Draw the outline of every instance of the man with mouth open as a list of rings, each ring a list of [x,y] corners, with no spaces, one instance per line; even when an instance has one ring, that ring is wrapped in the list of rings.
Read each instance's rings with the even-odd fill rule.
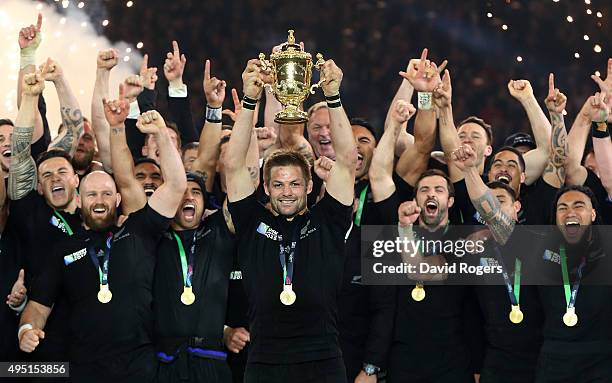
[[[544,340],[539,359],[536,382],[608,382],[612,374],[612,328],[609,324],[612,316],[612,291],[610,273],[612,265],[609,226],[599,226],[600,220],[597,199],[587,186],[566,186],[561,189],[554,200],[555,227],[546,244],[533,262],[543,280],[538,289],[545,316],[543,331]]]
[[[226,168],[229,209],[236,229],[240,266],[249,304],[250,351],[245,374],[245,382],[346,382],[346,375],[338,340],[337,317],[337,299],[345,254],[344,241],[350,226],[354,192],[352,187],[345,187],[354,183],[357,153],[350,125],[338,95],[343,72],[330,59],[320,69],[325,82],[321,85],[327,101],[330,119],[329,123],[336,161],[327,178],[325,196],[309,211],[307,207],[307,194],[312,188],[308,163],[300,153],[289,151],[281,151],[270,155],[264,165],[264,191],[270,196],[271,212],[258,204],[245,159],[251,135],[253,113],[261,95],[264,83],[272,81],[270,74],[261,67],[260,60],[249,60],[243,75],[243,108],[236,121],[227,150]]]
[[[21,350],[31,352],[48,336],[43,329],[58,297],[65,296],[69,304],[71,332],[70,343],[71,348],[70,367],[71,380],[77,382],[151,382],[155,379],[157,368],[152,340],[153,325],[152,292],[156,245],[177,210],[187,186],[180,156],[174,147],[163,120],[157,111],[148,111],[139,116],[137,126],[142,133],[155,135],[159,146],[162,169],[166,175],[166,181],[147,201],[139,184],[127,189],[128,193],[124,194],[127,219],[117,225],[118,208],[122,200],[112,177],[103,171],[96,171],[87,175],[81,183],[79,203],[83,220],[82,226],[76,227],[73,236],[55,244],[44,273],[34,283],[30,300],[22,316],[19,337]],[[105,102],[105,114],[111,128],[111,150],[114,135],[126,136],[124,123],[128,109],[121,88],[119,101]],[[140,194],[129,194],[134,190],[140,190]]]

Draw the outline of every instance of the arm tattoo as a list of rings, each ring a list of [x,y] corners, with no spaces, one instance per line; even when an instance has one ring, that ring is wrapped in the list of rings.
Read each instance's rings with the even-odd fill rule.
[[[502,245],[506,242],[513,231],[515,223],[511,218],[501,211],[501,207],[499,202],[489,188],[485,194],[478,198],[472,200],[473,205],[486,223],[496,241]]]
[[[248,168],[249,174],[253,182],[254,182],[258,181],[259,177],[259,169],[258,167],[254,167],[250,166],[246,168]]]
[[[35,188],[37,180],[36,166],[34,160],[31,156],[31,148],[30,148],[34,127],[21,127],[15,126],[13,133],[11,145],[12,155],[10,166],[8,189],[8,195],[11,200],[17,200],[22,198]]]
[[[123,134],[125,131],[124,127],[120,126],[122,127],[112,127],[111,129],[111,133],[115,135]]]
[[[554,173],[561,185],[563,185],[565,181],[565,166],[564,166],[568,156],[568,151],[567,134],[564,122],[563,115],[560,113],[551,113],[552,130],[551,137],[551,151],[549,161],[544,173],[545,174],[550,173]]]
[[[229,231],[233,234],[235,234],[235,229],[231,216],[230,212],[229,212],[227,199],[226,199],[223,204],[223,208],[222,206],[224,218]]]
[[[79,138],[82,133],[84,124],[81,109],[72,109],[68,107],[61,107],[61,114],[63,123],[66,128],[66,133],[54,146],[55,148],[59,148],[64,150],[72,155],[78,143]]]

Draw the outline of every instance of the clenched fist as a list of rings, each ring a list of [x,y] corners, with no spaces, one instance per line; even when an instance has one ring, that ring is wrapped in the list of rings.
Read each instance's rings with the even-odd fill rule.
[[[321,156],[314,161],[314,171],[317,176],[323,181],[327,181],[331,170],[335,162],[331,159],[325,156]]]
[[[225,345],[228,350],[234,353],[239,353],[246,345],[246,343],[250,341],[250,334],[245,328],[241,327],[237,328],[233,328],[227,327],[224,331],[224,335],[223,339]]]
[[[416,108],[410,103],[404,100],[397,100],[392,110],[391,115],[391,119],[397,123],[401,124],[409,120],[416,112]]]
[[[29,353],[33,352],[39,344],[41,339],[45,339],[45,334],[43,330],[39,329],[30,329],[24,331],[21,336],[19,340],[19,346],[22,351]]]
[[[339,93],[339,91],[343,76],[342,70],[337,66],[333,60],[326,60],[320,69],[321,76],[324,80],[321,85],[324,95],[328,97],[333,96]]]
[[[113,67],[117,65],[119,56],[118,52],[114,49],[107,50],[103,50],[98,52],[97,61],[97,69],[105,69],[110,71]]]
[[[139,75],[131,75],[124,80],[124,85],[125,97],[129,100],[127,101],[133,102],[144,89],[144,83],[143,78]]]
[[[476,154],[472,148],[468,145],[463,145],[454,150],[451,154],[451,160],[460,170],[464,171],[472,167],[476,167]]]
[[[263,87],[265,83],[270,83],[272,80],[269,69],[263,69],[259,59],[252,59],[247,62],[246,67],[242,74],[243,86],[243,91],[244,95],[252,99],[257,100],[260,98]]]
[[[119,84],[119,99],[110,101],[103,99],[104,109],[105,116],[110,126],[117,126],[123,124],[127,117],[129,113],[129,102],[125,96],[125,88],[123,84]]]
[[[605,122],[609,119],[608,113],[609,115],[609,107],[607,104],[603,93],[597,92],[594,96],[590,97],[588,101],[591,105],[590,112],[590,117],[591,121],[596,122]]]
[[[417,220],[420,214],[421,209],[414,200],[410,201],[406,201],[401,204],[398,209],[399,224],[403,227],[407,227],[413,225]]]
[[[43,75],[38,71],[34,73],[26,74],[23,78],[23,94],[27,96],[37,96],[41,94],[45,87]]]
[[[522,102],[532,97],[533,97],[533,90],[529,81],[527,80],[510,80],[508,84],[508,89],[512,97],[516,98],[520,102]]]
[[[165,122],[161,115],[155,110],[151,110],[141,114],[138,118],[137,122],[137,126],[140,131],[144,134],[155,134],[160,132],[166,128]]]
[[[63,72],[59,64],[55,61],[50,58],[48,58],[45,64],[41,65],[39,69],[45,81],[50,81],[54,83],[63,77]]]
[[[548,94],[545,100],[545,104],[550,113],[562,113],[565,108],[567,100],[567,97],[556,88],[554,84],[554,74],[550,72],[549,79],[549,89]]]

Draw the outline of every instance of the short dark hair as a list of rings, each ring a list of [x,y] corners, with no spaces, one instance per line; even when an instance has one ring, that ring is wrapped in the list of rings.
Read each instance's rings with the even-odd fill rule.
[[[12,120],[8,119],[0,119],[0,126],[5,125],[9,125],[14,127],[14,124]]]
[[[182,144],[181,134],[180,131],[177,126],[175,122],[165,121],[165,123],[166,127],[172,130],[176,133],[177,136],[177,140],[178,148],[181,148]],[[151,134],[147,134],[145,138],[145,146],[146,144]]]
[[[272,168],[282,166],[296,166],[300,168],[307,183],[311,180],[310,166],[306,158],[301,153],[293,151],[282,150],[272,153],[266,160],[263,167],[264,175],[264,182],[269,183],[270,181]]]
[[[183,145],[181,149],[181,155],[184,156],[187,150],[199,149],[199,142],[190,142],[188,143]]]
[[[559,199],[565,194],[572,191],[576,191],[585,194],[590,200],[593,208],[596,212],[596,218],[593,224],[600,224],[602,223],[599,212],[599,204],[597,199],[594,193],[589,187],[581,185],[568,185],[561,188],[557,193],[554,199],[554,202],[552,206],[552,224],[556,224],[556,210]]]
[[[478,117],[474,116],[469,116],[462,121],[458,124],[458,128],[459,128],[463,125],[468,123],[472,123],[476,124],[480,126],[485,130],[487,137],[487,141],[488,145],[492,145],[493,140],[492,129],[491,125],[487,123],[482,119]]]
[[[495,159],[495,156],[500,153],[504,151],[509,151],[513,153],[518,157],[519,161],[519,165],[521,169],[522,172],[525,172],[526,168],[526,164],[523,156],[521,152],[515,148],[510,146],[505,146],[501,148],[494,154],[495,155],[490,156],[490,160],[489,167],[491,166]]]
[[[449,197],[454,197],[455,193],[453,184],[450,179],[446,173],[438,169],[429,169],[421,173],[415,184],[414,191],[414,196],[415,198],[419,187],[419,183],[425,178],[435,176],[439,176],[445,179],[447,183],[447,188],[449,193]]]
[[[502,189],[506,191],[511,197],[512,198],[512,202],[514,202],[517,200],[517,196],[514,190],[508,184],[498,181],[492,181],[487,184],[488,187],[493,190],[496,189]]]
[[[360,117],[354,117],[350,119],[350,125],[354,125],[361,126],[365,128],[371,133],[377,143],[379,139],[377,130],[374,127],[367,119]]]
[[[144,163],[149,163],[154,165],[161,170],[161,168],[158,163],[154,160],[150,158],[146,157],[140,157],[134,161],[134,167]]]
[[[70,165],[72,168],[72,159],[68,152],[62,149],[56,148],[51,148],[44,152],[43,152],[37,157],[36,164],[37,170],[42,163],[52,158],[60,157],[65,159]]]

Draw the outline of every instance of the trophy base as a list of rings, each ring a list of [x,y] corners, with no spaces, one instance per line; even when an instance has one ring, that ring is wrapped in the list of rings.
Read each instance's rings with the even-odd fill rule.
[[[288,108],[277,113],[276,114],[274,120],[276,123],[283,124],[295,124],[306,123],[308,120],[308,114],[302,110],[296,109],[292,109]]]

